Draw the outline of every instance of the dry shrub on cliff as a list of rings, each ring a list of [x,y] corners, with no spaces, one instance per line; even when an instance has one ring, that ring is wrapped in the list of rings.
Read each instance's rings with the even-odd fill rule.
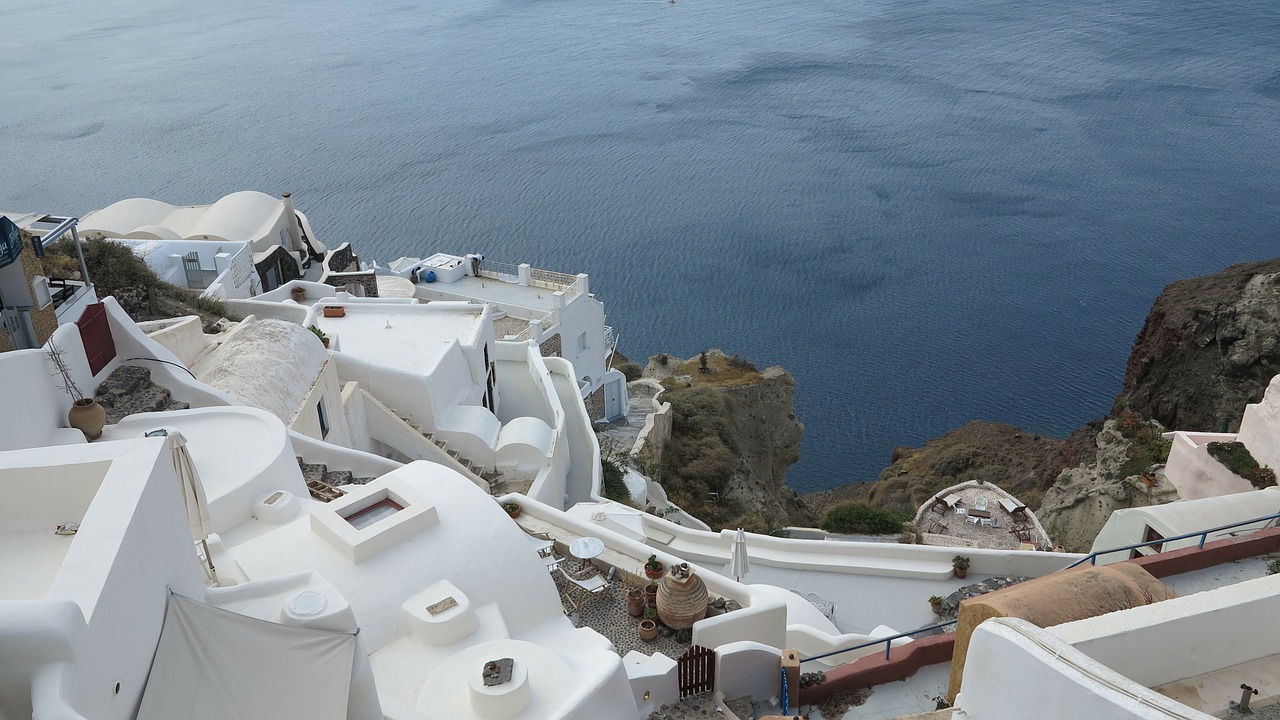
[[[737,464],[737,457],[729,426],[730,411],[723,396],[704,388],[691,388],[686,390],[670,391],[662,397],[672,404],[673,434],[663,453],[661,476],[663,484],[671,499],[687,511],[705,520],[716,515],[716,508],[709,500],[711,492],[722,493]]]

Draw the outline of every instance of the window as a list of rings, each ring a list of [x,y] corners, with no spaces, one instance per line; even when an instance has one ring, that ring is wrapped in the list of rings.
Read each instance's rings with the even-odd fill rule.
[[[323,397],[317,404],[316,408],[320,426],[322,439],[326,438],[330,428],[325,411]]]
[[[578,352],[581,353],[585,351],[587,346],[587,335],[585,331],[579,335],[578,340]]]
[[[349,515],[343,515],[345,520],[358,530],[365,528],[404,509],[403,505],[388,497],[365,508],[356,511]]]

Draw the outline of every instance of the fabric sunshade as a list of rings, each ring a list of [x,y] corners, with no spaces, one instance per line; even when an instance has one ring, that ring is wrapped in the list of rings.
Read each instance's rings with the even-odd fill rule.
[[[309,720],[342,720],[346,718],[356,637],[350,634],[289,626],[241,615],[171,593],[159,643],[136,720],[246,720],[260,718],[305,718]]]

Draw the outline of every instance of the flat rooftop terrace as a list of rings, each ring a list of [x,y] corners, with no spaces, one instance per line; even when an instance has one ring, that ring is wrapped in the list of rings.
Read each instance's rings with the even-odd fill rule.
[[[415,286],[420,296],[425,295],[429,299],[450,299],[463,300],[474,299],[495,304],[514,305],[544,312],[549,312],[558,308],[554,294],[557,291],[552,288],[521,285],[514,280],[510,282],[492,278],[471,276],[467,275],[449,283],[441,282],[430,283],[420,282]]]
[[[433,309],[430,305],[370,304],[346,304],[345,316],[338,318],[316,316],[316,325],[326,334],[337,338],[339,348],[343,353],[417,375],[427,374],[437,366],[455,339],[463,346],[474,345],[482,328],[481,317],[485,308],[478,305],[471,309],[456,306],[443,310]]]

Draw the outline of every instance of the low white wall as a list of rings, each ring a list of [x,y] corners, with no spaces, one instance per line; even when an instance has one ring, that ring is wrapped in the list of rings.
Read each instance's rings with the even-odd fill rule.
[[[43,349],[29,349],[0,353],[0,374],[5,380],[5,390],[0,396],[0,451],[70,443],[84,443],[85,439],[82,433],[67,426],[67,413],[70,407],[70,399],[60,390],[54,389],[53,366],[46,358]]]
[[[124,452],[115,458],[81,525],[83,534],[75,537],[47,597],[72,600],[82,608],[89,626],[78,651],[80,670],[85,681],[81,696],[89,718],[109,720],[133,718],[143,690],[164,619],[169,590],[197,599],[203,599],[204,580],[187,522],[180,487],[164,438],[150,438],[119,442],[117,447]],[[113,691],[117,681],[121,688],[118,694]]]
[[[1257,461],[1280,472],[1280,444],[1275,441],[1280,435],[1280,374],[1271,380],[1260,403],[1247,405],[1243,414],[1237,439],[1246,445]]]
[[[401,463],[369,453],[328,444],[291,431],[289,437],[294,452],[306,462],[312,464],[326,464],[330,470],[348,470],[358,477],[378,477],[403,465]]]
[[[781,651],[777,648],[750,641],[728,643],[718,648],[716,654],[716,688],[725,698],[733,699],[749,695],[761,699],[779,691]]]
[[[243,317],[251,315],[261,318],[277,319],[305,326],[309,326],[312,313],[310,308],[291,301],[283,302],[276,300],[264,300],[267,294],[257,296],[253,299],[228,299],[224,303],[228,310]],[[289,297],[286,289],[284,300]],[[272,293],[278,292],[281,288],[276,288]]]
[[[39,456],[31,458],[24,467],[0,467],[0,497],[6,498],[0,505],[0,527],[9,532],[46,530],[52,532],[59,524],[70,521],[79,522],[84,516],[111,465],[109,460],[102,459],[76,462],[65,450],[43,449]]]
[[[138,328],[150,338],[173,353],[183,365],[190,367],[195,358],[205,350],[207,346],[203,332],[201,319],[197,316],[185,316],[178,318],[138,323]]]
[[[1025,621],[1011,618],[994,618],[980,624],[971,637],[961,690],[954,705],[957,716],[977,720],[1081,720],[1147,720],[1166,717],[1210,720],[1211,716],[1201,713],[1146,688],[1099,663],[1052,634]]]
[[[135,365],[149,370],[152,381],[169,390],[173,399],[187,403],[192,407],[239,406],[240,402],[228,394],[213,388],[195,379],[174,353],[146,335],[119,305],[115,298],[109,297],[103,300],[109,324],[117,349],[117,358],[100,373],[94,387],[120,364]],[[133,358],[148,358],[162,362],[130,360]]]
[[[1145,686],[1157,686],[1277,654],[1280,645],[1274,632],[1263,630],[1273,627],[1280,610],[1280,576],[1273,575],[1165,601],[1052,627],[1048,631],[1093,659]],[[1175,652],[1162,652],[1156,649],[1177,647]],[[1135,652],[1135,647],[1152,651]]]
[[[564,495],[566,506],[581,502],[604,499],[600,494],[602,472],[599,445],[581,396],[573,379],[574,368],[569,362],[560,358],[545,358],[544,362],[550,374],[551,383],[554,388],[553,407],[568,444],[568,458],[552,458],[565,462],[566,471]]]
[[[645,421],[629,453],[634,457],[650,459],[655,462],[660,460],[664,448],[671,435],[673,418],[671,404],[660,400],[661,394],[666,390],[654,379],[640,379],[631,384],[644,384],[652,388],[657,388],[658,392],[648,401],[652,406],[651,412],[646,415]]]
[[[660,653],[646,655],[638,651],[631,651],[622,659],[632,688],[633,699],[638,710],[638,717],[648,717],[660,707],[679,700],[678,664],[675,660]]]
[[[752,563],[770,566],[904,577],[951,577],[951,559],[958,553],[956,548],[908,544],[794,539],[747,533]],[[1061,569],[1084,556],[1080,554],[998,550],[967,548],[961,553],[971,559],[970,571],[975,574],[1038,577]],[[726,529],[716,533],[691,529],[651,515],[644,515],[644,524],[675,536],[665,547],[682,556],[705,562],[727,563],[735,533]]]
[[[1230,434],[1217,434],[1174,432],[1171,441],[1171,448],[1164,475],[1177,490],[1180,498],[1189,500],[1255,490],[1250,482],[1234,474],[1208,453],[1208,442],[1233,442],[1237,436]]]

